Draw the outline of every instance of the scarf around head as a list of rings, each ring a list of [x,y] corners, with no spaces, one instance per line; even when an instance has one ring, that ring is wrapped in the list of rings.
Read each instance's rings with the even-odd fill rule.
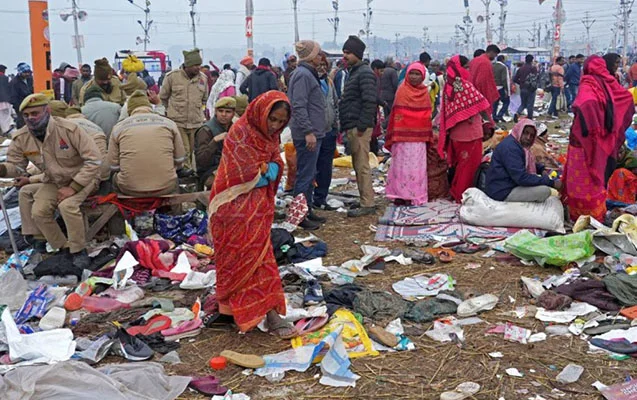
[[[524,130],[527,126],[531,126],[537,130],[535,123],[531,120],[527,119],[523,119],[516,124],[513,128],[511,132],[511,136],[521,145],[520,141],[522,134]],[[526,148],[522,146],[525,154],[525,159],[526,171],[531,174],[537,174],[536,159],[530,148]]]
[[[450,59],[447,65],[447,76],[443,93],[442,108],[440,115],[440,139],[438,145],[438,149],[439,155],[443,158],[448,145],[448,131],[459,123],[467,120],[483,111],[489,110],[491,106],[487,99],[480,93],[470,81],[470,72],[461,66],[460,60],[460,56],[456,55]]]
[[[580,89],[572,107],[576,116],[571,132],[573,137],[584,149],[589,166],[603,162],[605,164],[608,157],[617,158],[619,150],[625,139],[625,132],[630,124],[634,109],[632,97],[630,93],[618,83],[616,79],[610,74],[602,57],[594,55],[585,60],[580,83]]]
[[[389,119],[387,131],[385,147],[390,150],[393,143],[406,142],[430,142],[433,136],[432,119],[432,111],[431,100],[427,88],[424,83],[416,87],[410,84],[408,76],[411,71],[418,71],[424,78],[426,73],[424,66],[419,63],[412,63],[407,70],[405,79],[398,89],[395,98]]]
[[[233,200],[240,195],[248,192],[255,187],[261,175],[261,168],[270,161],[279,164],[279,174],[275,184],[280,180],[283,170],[283,163],[279,152],[280,134],[286,124],[278,131],[273,134],[268,133],[268,120],[270,112],[276,103],[283,101],[289,104],[289,100],[284,93],[277,91],[269,91],[259,96],[250,103],[242,117],[232,125],[224,141],[223,155],[212,188],[209,207],[209,216],[213,215],[219,207]]]
[[[235,85],[235,75],[233,71],[229,70],[223,70],[217,80],[214,84],[211,90],[210,95],[211,104],[215,104],[219,99],[220,94],[229,88]]]

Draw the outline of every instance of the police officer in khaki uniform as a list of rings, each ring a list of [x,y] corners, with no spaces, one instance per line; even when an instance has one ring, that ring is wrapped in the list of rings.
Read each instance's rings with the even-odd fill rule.
[[[75,123],[92,138],[99,150],[102,164],[100,170],[98,185],[102,182],[108,181],[110,178],[110,169],[107,160],[107,142],[106,135],[100,127],[86,118],[78,107],[70,107],[64,102],[57,100],[52,100],[49,105],[51,110],[51,116],[61,118],[65,118]]]
[[[121,87],[121,83],[118,77],[113,75],[113,69],[106,58],[95,60],[94,73],[94,77],[85,84],[83,86],[80,90],[79,99],[80,105],[84,105],[84,95],[87,89],[92,86],[97,86],[102,89],[104,101],[112,102],[120,105],[124,104],[126,97]]]
[[[22,224],[22,233],[35,239],[34,247],[41,251],[45,244],[41,239],[46,239],[52,247],[70,254],[73,265],[80,269],[87,268],[91,263],[86,251],[85,227],[80,205],[96,188],[101,162],[101,156],[95,142],[75,123],[50,115],[49,100],[44,94],[33,94],[24,99],[19,108],[27,125],[16,132],[8,150],[7,162],[0,164],[0,177],[16,177],[16,186],[21,187],[19,201]],[[30,160],[43,173],[33,177],[26,177],[26,168]],[[68,240],[55,220],[55,210],[60,212],[68,231]]]
[[[150,102],[143,91],[136,91],[129,97],[127,107],[130,116],[116,125],[113,129],[109,143],[108,161],[114,174],[112,178],[113,185],[116,191],[126,195],[137,197],[153,197],[175,193],[178,189],[177,170],[181,168],[185,160],[185,152],[181,135],[177,126],[174,122],[153,112]]]
[[[184,63],[182,67],[167,74],[163,82],[160,92],[160,98],[166,109],[166,114],[168,118],[175,122],[181,134],[187,157],[185,165],[192,168],[192,154],[194,147],[196,130],[204,123],[203,107],[206,103],[208,95],[207,77],[200,70],[202,59],[198,48],[191,51],[183,51]]]

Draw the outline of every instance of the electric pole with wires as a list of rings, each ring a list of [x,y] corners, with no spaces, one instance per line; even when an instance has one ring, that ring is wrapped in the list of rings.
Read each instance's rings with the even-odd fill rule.
[[[147,47],[150,41],[150,37],[149,35],[150,29],[153,23],[153,20],[149,20],[150,8],[149,9],[150,4],[150,0],[145,0],[145,8],[138,5],[132,0],[128,0],[130,4],[131,4],[145,12],[145,21],[143,24],[141,20],[137,20],[138,23],[142,28],[144,32],[144,39],[137,37],[137,44],[143,43],[144,47],[144,51],[147,51]]]
[[[328,20],[332,26],[333,28],[334,33],[333,38],[333,42],[334,46],[337,46],[337,38],[340,20],[338,16],[339,6],[338,0],[333,0],[332,2],[332,6],[334,10],[334,17],[332,18],[328,18]]]
[[[585,14],[585,18],[583,18],[581,22],[582,22],[586,30],[587,53],[587,57],[591,55],[591,47],[590,34],[590,30],[592,26],[596,21],[595,19],[591,19],[588,10]]]
[[[629,39],[629,32],[631,25],[629,20],[635,0],[620,0],[621,25],[620,27],[622,30],[623,35],[622,42],[622,60],[625,66],[627,62],[627,51]]]
[[[197,0],[189,0],[190,4],[190,7],[191,27],[193,38],[193,48],[197,48],[196,32],[195,17],[196,13],[195,10],[195,6],[197,2]]]

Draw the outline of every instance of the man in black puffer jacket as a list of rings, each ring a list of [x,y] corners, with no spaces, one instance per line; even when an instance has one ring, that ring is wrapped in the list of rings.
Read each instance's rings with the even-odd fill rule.
[[[347,132],[347,139],[351,148],[353,164],[357,179],[360,196],[360,208],[353,209],[347,212],[349,217],[358,217],[375,213],[374,196],[371,169],[369,163],[370,144],[377,108],[377,80],[370,66],[362,62],[365,46],[361,39],[353,35],[348,38],[343,47],[344,57],[348,65],[349,77],[345,85],[339,105],[339,113],[341,128]]]
[[[258,66],[254,72],[250,74],[246,80],[241,84],[240,89],[241,93],[248,95],[250,103],[258,96],[271,90],[278,90],[278,87],[275,74],[272,70],[270,60],[266,58],[261,58],[259,62]]]

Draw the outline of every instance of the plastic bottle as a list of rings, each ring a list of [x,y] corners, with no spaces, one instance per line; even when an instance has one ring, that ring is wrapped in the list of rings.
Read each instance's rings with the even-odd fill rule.
[[[69,326],[74,327],[78,324],[81,318],[81,313],[78,311],[74,311],[69,314]]]
[[[637,266],[637,258],[636,256],[632,256],[628,254],[621,254],[619,258],[620,262],[626,266],[626,267]]]
[[[582,366],[574,364],[568,364],[560,373],[557,377],[557,381],[562,384],[568,384],[576,382],[580,377],[584,370]]]

